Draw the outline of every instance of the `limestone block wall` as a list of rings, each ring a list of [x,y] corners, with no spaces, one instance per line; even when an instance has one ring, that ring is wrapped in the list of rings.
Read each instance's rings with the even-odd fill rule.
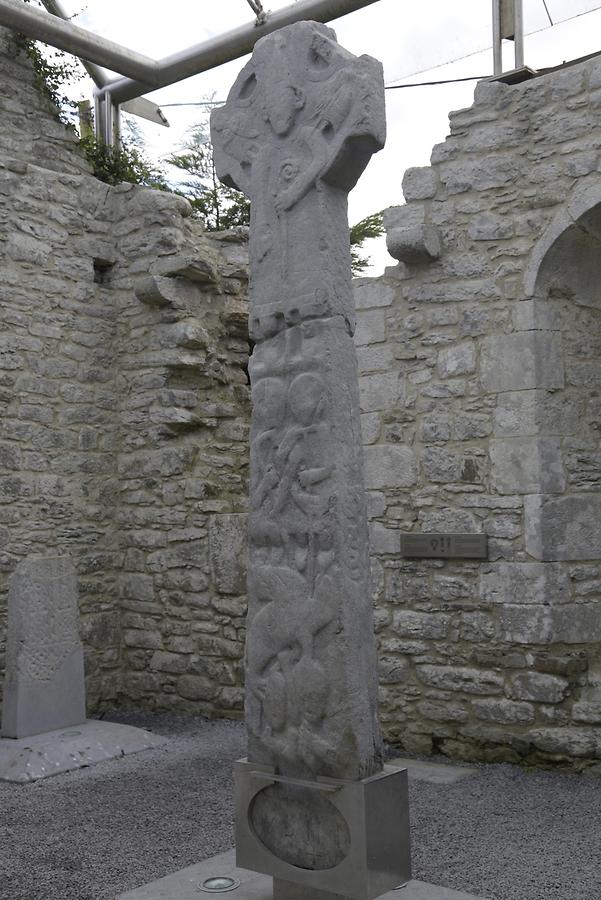
[[[244,511],[246,500],[247,409],[246,235],[232,232],[210,240],[190,218],[186,200],[131,185],[108,187],[92,177],[71,132],[58,121],[54,108],[36,87],[28,58],[15,52],[8,34],[0,29],[0,102],[4,123],[0,139],[0,405],[0,686],[3,679],[8,581],[21,560],[31,555],[70,555],[78,576],[81,629],[85,647],[88,706],[91,711],[121,705],[222,712],[241,706]]]
[[[388,247],[400,263],[378,278],[355,283],[363,434],[371,529],[373,590],[380,650],[381,712],[385,737],[409,750],[497,760],[566,761],[588,767],[601,757],[601,466],[600,267],[601,217],[601,63],[592,59],[516,86],[481,83],[472,108],[451,114],[451,136],[433,151],[431,167],[409,170],[403,182],[406,204],[387,211]],[[91,177],[70,136],[36,92],[29,68],[0,51],[1,99],[8,127],[0,135],[0,318],[0,684],[3,664],[6,588],[19,560],[33,553],[67,552],[77,568],[90,709],[145,708],[239,716],[242,709],[248,428],[246,250],[244,234],[204,235],[183,200],[130,185],[109,188]],[[485,532],[489,538],[488,561],[407,560],[400,555],[400,532]]]
[[[599,388],[601,384],[599,262],[601,226],[601,64],[595,59],[516,85],[479,83],[473,107],[450,114],[451,136],[433,150],[431,167],[407,171],[403,183],[406,205],[387,210],[388,246],[399,262],[380,279],[360,281],[356,287],[367,485],[371,496],[373,571],[381,653],[381,700],[385,734],[409,750],[500,760],[572,761],[584,767],[601,758],[601,595],[600,534],[601,477]],[[487,562],[401,559],[400,532],[485,532],[490,537]]]
[[[115,334],[114,309],[102,286],[94,281],[95,244],[104,240],[103,226],[89,215],[105,200],[106,188],[90,176],[61,175],[5,156],[0,162],[0,263],[1,267],[0,338],[0,582],[0,633],[4,649],[5,605],[8,580],[20,560],[30,555],[70,554],[77,560],[83,632],[89,643],[88,665],[92,698],[115,682],[120,661],[118,612],[113,584],[119,551],[114,532],[114,495],[112,475],[115,464],[116,436],[114,362],[111,348]]]
[[[118,344],[121,365],[118,380],[122,434],[115,473],[119,495],[118,529],[123,558],[118,580],[123,652],[120,702],[129,706],[211,714],[240,715],[243,703],[243,669],[246,565],[245,561],[249,414],[248,362],[247,251],[245,235],[225,232],[208,241],[193,224],[182,230],[181,211],[171,209],[175,198],[131,190],[120,198],[122,227],[116,250],[123,253],[124,263],[115,267],[114,286],[122,298]]]
[[[26,161],[61,173],[76,174],[89,173],[89,166],[77,147],[76,133],[67,130],[59,120],[54,106],[43,94],[36,83],[36,77],[26,52],[20,48],[11,31],[0,27],[0,117],[2,124],[0,131],[0,154]]]
[[[89,176],[59,174],[14,158],[0,158],[0,256],[2,263],[0,362],[0,670],[3,666],[7,584],[19,561],[30,555],[67,554],[73,558],[78,576],[82,635],[84,639],[89,709],[136,703],[159,708],[227,711],[241,705],[244,593],[244,523],[248,418],[245,234],[229,233],[209,241],[189,218],[189,204],[176,197],[125,184],[111,189]]]

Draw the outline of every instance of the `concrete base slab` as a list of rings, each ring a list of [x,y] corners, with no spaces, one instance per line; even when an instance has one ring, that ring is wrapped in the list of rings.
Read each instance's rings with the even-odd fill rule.
[[[268,876],[235,867],[235,851],[231,850],[121,895],[115,900],[201,900],[204,896],[208,900],[209,894],[202,891],[200,886],[205,879],[217,876],[230,876],[240,881],[240,886],[226,895],[227,900],[272,900],[273,895],[272,878]],[[384,895],[385,900],[486,900],[484,898],[429,884],[419,881],[412,880],[402,889],[394,890]]]
[[[389,765],[407,769],[409,781],[423,781],[435,784],[451,784],[473,775],[480,771],[475,767],[449,765],[405,758],[397,758],[388,760]]]
[[[167,740],[144,730],[127,725],[102,721],[88,720],[80,725],[19,739],[0,738],[0,781],[26,783],[65,772],[93,765],[102,761],[157,747]]]

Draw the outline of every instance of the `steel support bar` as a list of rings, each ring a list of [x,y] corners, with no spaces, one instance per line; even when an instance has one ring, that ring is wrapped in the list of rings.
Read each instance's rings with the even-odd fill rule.
[[[97,86],[95,105],[97,132],[101,122],[101,135],[107,144],[112,145],[118,127],[119,105],[151,91],[180,81],[249,53],[260,38],[280,28],[301,20],[326,22],[370,5],[379,0],[299,0],[295,4],[265,15],[259,20],[252,22],[157,62],[66,21],[67,14],[60,0],[42,0],[48,12],[44,12],[19,0],[0,0],[0,24],[18,30],[33,39],[42,41],[79,57]],[[124,78],[108,81],[98,65],[123,74]]]
[[[303,20],[326,22],[370,5],[379,0],[299,0],[294,4],[266,14],[263,22],[252,22],[176,54],[162,59],[158,63],[159,72],[156,87],[164,87],[243,56],[251,52],[255,44],[261,37],[289,24]],[[120,103],[148,92],[149,87],[147,82],[126,78],[109,83],[108,88],[115,102]]]
[[[501,4],[502,0],[492,0],[492,14],[493,36],[493,70],[495,75],[501,74],[503,70],[502,49],[501,12]]]
[[[103,66],[126,77],[109,83],[108,88],[116,104],[133,99],[152,90],[169,85],[249,53],[259,38],[284,26],[305,19],[325,22],[373,4],[379,0],[304,0],[266,15],[263,23],[252,22],[158,62],[96,35],[62,18],[63,10],[59,0],[48,0],[48,6],[56,14],[50,15],[19,0],[0,0],[0,24],[22,32],[32,39],[40,40],[79,57],[89,63]],[[98,75],[104,83],[100,86],[103,90],[107,87],[104,75],[95,68],[90,73],[95,82]]]
[[[524,66],[524,35],[523,0],[492,0],[493,36],[493,49],[494,75],[500,75],[503,71],[503,57],[502,50],[504,38],[514,41],[514,68],[518,69]]]
[[[81,62],[84,68],[97,87],[101,88],[105,86],[110,80],[98,65],[81,58]],[[66,21],[70,21],[69,15],[59,0],[41,0],[43,5],[49,13]]]
[[[131,78],[154,82],[158,68],[156,61],[105,39],[55,15],[51,15],[19,0],[0,0],[0,24],[21,32],[33,39],[42,41],[84,59],[125,75]]]
[[[520,68],[524,66],[524,30],[523,7],[523,0],[513,0],[514,6],[514,38],[515,60],[515,69]]]

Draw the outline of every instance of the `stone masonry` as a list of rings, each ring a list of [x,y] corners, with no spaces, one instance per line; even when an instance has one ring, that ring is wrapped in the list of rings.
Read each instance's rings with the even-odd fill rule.
[[[0,67],[4,121],[0,143],[0,253],[2,260],[0,370],[0,671],[3,667],[8,580],[21,560],[31,555],[70,555],[76,567],[90,711],[122,705],[204,712],[240,709],[244,576],[242,565],[248,434],[248,416],[245,234],[229,233],[206,239],[199,224],[191,221],[186,200],[126,184],[111,189],[91,176],[72,136],[36,89],[26,57],[14,55],[3,31]]]
[[[408,170],[402,183],[406,204],[386,211],[388,247],[399,263],[379,279],[364,279],[356,284],[367,486],[371,493],[373,571],[379,624],[382,716],[386,735],[409,751],[432,752],[491,760],[560,762],[569,758],[580,767],[601,759],[601,459],[599,242],[601,238],[601,62],[596,58],[511,87],[495,81],[477,85],[473,107],[450,114],[451,135],[433,150],[431,167]],[[484,532],[490,537],[488,562],[400,559],[400,532]]]
[[[480,82],[473,107],[451,114],[451,136],[433,151],[431,168],[408,170],[402,183],[407,204],[387,211],[388,244],[399,265],[355,284],[365,472],[371,522],[372,577],[380,653],[381,719],[385,737],[407,750],[484,759],[601,765],[601,453],[599,245],[601,238],[601,62],[594,58],[515,86]],[[205,235],[181,199],[128,185],[111,189],[92,178],[71,137],[41,100],[25,62],[0,52],[4,122],[0,145],[0,244],[3,266],[0,351],[0,640],[4,639],[4,602],[9,578],[21,559],[31,554],[70,554],[77,570],[90,710],[127,707],[238,716],[242,711],[245,596],[245,525],[249,412],[247,376],[246,248],[243,234]],[[400,532],[487,532],[488,562],[401,559]]]

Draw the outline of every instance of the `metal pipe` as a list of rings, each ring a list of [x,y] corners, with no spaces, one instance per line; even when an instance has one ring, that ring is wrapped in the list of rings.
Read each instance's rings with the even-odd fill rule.
[[[156,61],[116,44],[62,19],[24,3],[23,0],[0,0],[0,24],[14,29],[33,39],[40,40],[79,57],[126,75],[133,79],[139,79],[148,85],[145,90],[158,86],[154,84],[158,69]]]
[[[514,37],[515,59],[515,69],[520,68],[524,66],[524,31],[523,8],[523,0],[514,0]]]
[[[503,70],[502,49],[501,24],[501,4],[502,0],[492,0],[492,14],[493,36],[493,69],[494,75],[501,75]]]
[[[379,0],[299,0],[294,4],[267,15],[262,23],[252,22],[157,62],[62,19],[60,15],[50,15],[18,0],[0,0],[0,23],[86,60],[118,72],[127,77],[103,84],[101,90],[108,88],[115,104],[132,99],[155,89],[169,85],[237,58],[251,52],[258,39],[284,26],[304,19],[325,22],[373,4]],[[57,11],[61,8],[59,0],[54,0],[54,6]]]
[[[81,63],[86,71],[97,87],[101,88],[105,86],[110,80],[102,70],[102,69],[93,63],[81,58]],[[60,0],[41,0],[43,5],[49,13],[62,19],[68,22],[70,21],[70,17]]]
[[[158,61],[158,77],[153,87],[164,87],[238,58],[251,52],[256,42],[262,37],[280,28],[301,20],[310,20],[326,22],[370,5],[379,0],[299,0],[299,2],[267,14],[262,24],[252,22],[176,54]],[[108,88],[115,102],[120,103],[138,96],[152,89],[147,82],[124,78],[109,83]]]

